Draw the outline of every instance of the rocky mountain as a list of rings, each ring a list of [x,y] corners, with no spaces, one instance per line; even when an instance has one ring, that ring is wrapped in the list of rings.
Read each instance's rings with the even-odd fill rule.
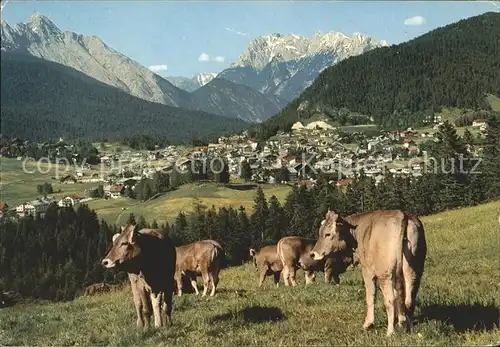
[[[179,76],[171,76],[165,78],[175,86],[188,92],[192,92],[208,83],[217,76],[217,73],[199,73],[191,78]]]
[[[245,122],[194,110],[189,110],[151,102],[131,95],[119,89],[92,78],[73,68],[25,54],[20,54],[1,51],[1,132],[5,136],[36,140],[56,139],[60,137],[81,138],[96,140],[105,138],[116,139],[134,135],[143,135],[158,136],[173,142],[188,142],[193,139],[215,138],[221,134],[240,131],[249,125]]]
[[[31,55],[71,67],[88,75],[102,82],[118,88],[130,94],[149,101],[175,106],[184,105],[188,96],[187,92],[183,91],[150,70],[108,46],[98,36],[85,36],[69,31],[62,31],[48,18],[39,14],[33,14],[26,23],[21,23],[11,26],[3,20],[1,24],[1,48],[6,51],[18,53],[27,53]]]
[[[288,102],[273,96],[267,97],[261,93],[247,86],[241,85],[219,78],[215,78],[210,82],[190,94],[193,104],[200,105],[199,109],[209,113],[221,115],[228,117],[235,117],[248,122],[259,123],[277,114]]]
[[[220,115],[230,118],[238,118],[253,122],[264,120],[277,113],[280,108],[273,106],[276,102],[275,96],[269,98],[262,94],[260,95],[234,84],[225,84],[223,90],[219,91],[211,87],[209,94],[201,93],[191,96],[188,91],[193,91],[205,85],[215,77],[216,73],[198,74],[188,83],[183,79],[178,79],[176,83],[180,88],[140,64],[108,46],[98,36],[85,36],[69,31],[62,31],[44,15],[36,14],[30,17],[27,23],[22,23],[11,26],[2,20],[1,27],[1,49],[6,52],[27,54],[70,67],[106,84],[117,88],[132,95],[148,101],[195,110],[218,110]],[[209,107],[203,95],[210,95]],[[243,110],[241,105],[247,105],[248,110]],[[236,89],[230,90],[231,86]]]
[[[293,123],[299,120],[304,121],[312,117],[324,117],[340,125],[347,120],[342,110],[354,111],[371,118],[377,124],[385,129],[405,129],[409,127],[422,127],[442,107],[453,107],[465,109],[490,110],[490,105],[485,102],[485,96],[491,94],[500,97],[500,66],[499,61],[500,13],[491,12],[468,18],[431,31],[407,42],[392,46],[373,50],[361,55],[350,57],[326,69],[315,79],[313,84],[278,114],[265,122],[251,128],[262,139],[273,135],[279,130],[288,131]]]
[[[389,46],[385,40],[378,41],[373,38],[357,33],[350,37],[338,32],[331,32],[324,34],[316,33],[311,37],[293,35],[283,35],[276,33],[256,38],[249,43],[248,47],[231,67],[221,72],[217,77],[222,78],[251,87],[267,95],[275,95],[290,101],[294,99],[311,84],[321,71],[349,57],[359,55],[379,47]]]

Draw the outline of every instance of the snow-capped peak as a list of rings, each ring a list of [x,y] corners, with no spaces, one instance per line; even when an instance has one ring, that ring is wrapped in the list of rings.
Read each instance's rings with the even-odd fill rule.
[[[217,73],[197,73],[194,77],[195,80],[202,86],[203,86],[208,83],[217,76]]]
[[[378,41],[368,36],[359,33],[355,33],[350,37],[341,32],[332,31],[324,33],[316,30],[311,37],[300,36],[295,34],[285,35],[277,33],[273,33],[256,38],[251,41],[246,49],[232,66],[251,66],[256,69],[260,70],[277,56],[286,61],[294,60],[313,55],[322,52],[342,52],[344,55],[346,51],[359,52],[363,52],[368,45],[371,48],[388,45],[386,41]]]

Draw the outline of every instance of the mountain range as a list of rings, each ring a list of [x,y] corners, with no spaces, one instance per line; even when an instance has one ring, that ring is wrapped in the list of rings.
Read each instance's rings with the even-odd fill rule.
[[[11,26],[3,20],[1,24],[1,49],[8,52],[28,54],[73,68],[97,80],[148,101],[194,110],[199,110],[231,118],[236,118],[253,123],[262,121],[276,114],[307,87],[322,69],[343,59],[388,44],[359,34],[349,37],[339,33],[331,32],[324,35],[317,33],[312,38],[275,34],[259,37],[251,41],[246,49],[232,67],[219,73],[200,73],[192,78],[178,77],[162,77],[133,60],[110,47],[97,36],[87,36],[59,29],[51,20],[40,14],[34,14],[26,22]],[[229,82],[213,82],[215,77]]]
[[[248,123],[236,119],[219,116],[200,111],[189,110],[144,100],[95,79],[75,69],[30,55],[1,51],[1,114],[2,134],[12,137],[43,141],[60,137],[97,140],[108,139],[118,139],[134,135],[148,135],[152,137],[159,137],[170,142],[187,142],[194,140],[214,139],[221,135],[241,131],[248,127]]]
[[[233,97],[240,90],[240,86],[227,87],[219,91],[207,85],[213,75],[199,75],[197,81],[204,86],[197,91],[196,97],[192,97],[189,92],[177,87],[164,78],[107,45],[98,36],[85,36],[69,31],[62,31],[48,18],[39,14],[33,14],[26,23],[22,23],[11,26],[3,20],[1,24],[1,49],[6,52],[27,54],[70,67],[106,84],[117,88],[132,95],[148,101],[193,110],[200,110],[231,118],[238,118],[247,122],[257,122],[268,118],[278,112],[285,103],[277,104],[274,96],[270,99],[262,93],[253,93],[244,104],[253,106],[244,110],[235,103],[245,99],[246,95],[239,95],[235,98],[220,94],[230,90]],[[239,113],[231,113],[227,111],[237,109]],[[223,104],[213,100],[225,100]]]
[[[221,72],[217,77],[226,79],[235,83],[246,85],[267,95],[274,95],[286,100],[291,101],[297,97],[309,86],[322,70],[347,58],[361,54],[376,48],[389,46],[385,40],[379,41],[356,32],[351,38],[339,32],[332,31],[325,34],[317,32],[311,37],[307,37],[295,35],[284,35],[276,33],[256,38],[249,43],[248,47],[231,67]]]
[[[197,73],[194,77],[190,78],[181,76],[170,76],[165,78],[174,85],[179,88],[187,91],[192,92],[203,86],[208,83],[216,77],[218,73]]]
[[[407,127],[420,127],[442,107],[451,107],[488,110],[491,106],[485,102],[485,97],[489,94],[500,96],[500,66],[499,61],[500,13],[490,12],[477,16],[468,18],[436,29],[407,42],[369,51],[342,61],[324,70],[302,94],[290,103],[278,114],[272,118],[252,127],[251,132],[255,131],[260,138],[266,138],[273,135],[279,130],[288,131],[293,123],[299,119],[303,121],[313,117],[322,117],[340,123],[346,110],[358,112],[371,118],[379,125],[387,129],[403,129]]]

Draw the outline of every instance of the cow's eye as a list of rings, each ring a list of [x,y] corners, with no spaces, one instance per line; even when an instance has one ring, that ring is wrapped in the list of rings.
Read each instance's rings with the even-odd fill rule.
[[[328,238],[332,236],[330,235],[332,234],[328,233],[323,236],[326,238]]]
[[[126,246],[129,244],[127,242],[123,242],[119,245],[122,246]]]

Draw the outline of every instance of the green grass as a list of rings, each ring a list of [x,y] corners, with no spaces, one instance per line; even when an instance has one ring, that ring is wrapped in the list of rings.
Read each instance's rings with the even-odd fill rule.
[[[174,298],[173,327],[141,331],[135,328],[135,315],[129,286],[120,291],[95,297],[81,297],[69,303],[22,303],[0,310],[0,341],[6,345],[167,345],[196,346],[277,345],[462,345],[500,343],[500,330],[498,326],[498,299],[500,271],[500,259],[497,252],[500,247],[499,229],[500,201],[475,207],[452,211],[423,218],[428,246],[426,267],[418,297],[417,316],[421,320],[409,335],[399,331],[391,338],[385,338],[386,319],[381,296],[377,297],[375,328],[367,333],[361,330],[365,312],[364,289],[359,269],[350,269],[343,275],[339,286],[324,285],[319,275],[314,283],[306,288],[302,279],[296,288],[274,287],[271,278],[267,278],[262,289],[256,288],[257,274],[251,264],[222,270],[219,291],[214,298],[200,298],[191,294]]]
[[[7,202],[10,207],[14,207],[22,203],[36,198],[41,196],[36,189],[37,185],[45,183],[51,183],[55,193],[48,195],[57,198],[61,198],[70,193],[78,193],[83,195],[86,189],[92,188],[98,186],[95,184],[62,184],[56,179],[51,179],[52,176],[56,177],[57,170],[59,170],[59,177],[63,177],[66,174],[74,172],[73,168],[67,170],[64,166],[52,164],[49,166],[45,163],[38,164],[32,161],[26,164],[26,170],[23,169],[23,161],[19,161],[15,159],[0,158],[1,169],[0,180],[0,200]]]
[[[207,182],[208,183],[194,183],[183,185],[174,191],[166,193],[155,199],[147,202],[139,202],[135,200],[126,198],[104,200],[102,199],[87,202],[89,207],[96,210],[99,216],[103,217],[106,221],[118,224],[125,224],[130,212],[133,212],[135,216],[143,215],[146,220],[151,222],[154,218],[160,223],[174,220],[180,211],[189,212],[193,210],[193,203],[195,198],[198,198],[202,204],[210,209],[213,204],[216,208],[226,206],[231,206],[237,210],[242,204],[248,211],[252,208],[256,189],[240,190]],[[283,203],[291,187],[282,185],[271,185],[265,184],[261,185],[267,198],[274,194]],[[126,211],[121,209],[126,207]]]
[[[489,94],[486,98],[486,99],[490,105],[493,111],[500,111],[500,97],[494,96],[496,95]]]

